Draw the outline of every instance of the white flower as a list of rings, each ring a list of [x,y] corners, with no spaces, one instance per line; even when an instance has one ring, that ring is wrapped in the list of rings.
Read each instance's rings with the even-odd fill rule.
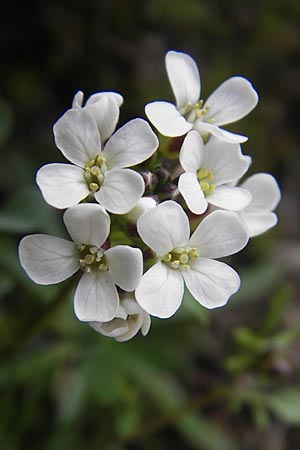
[[[115,285],[129,292],[135,289],[141,277],[143,263],[141,250],[127,246],[120,245],[104,250],[102,247],[109,234],[110,228],[110,218],[106,211],[98,204],[81,204],[70,208],[64,214],[64,222],[73,242],[47,235],[36,234],[27,236],[22,239],[19,246],[19,256],[21,264],[29,277],[35,282],[43,285],[56,284],[68,278],[80,269],[84,271],[76,290],[74,300],[74,308],[76,316],[82,321],[93,321],[106,322],[114,318],[119,306],[119,296]]]
[[[281,197],[280,189],[275,179],[272,175],[265,173],[258,173],[251,176],[241,184],[242,188],[248,190],[252,196],[252,201],[242,210],[237,213],[248,231],[249,237],[253,237],[263,233],[277,224],[277,216],[273,211],[277,206]]]
[[[82,107],[92,115],[96,122],[98,127],[102,142],[103,143],[111,136],[115,129],[119,119],[119,109],[123,102],[123,98],[120,94],[113,92],[101,92],[91,95],[87,100],[84,107],[82,106],[84,95],[82,91],[78,91],[74,97],[72,105],[72,108],[80,108]]]
[[[257,104],[258,97],[250,82],[242,77],[232,77],[221,84],[209,97],[205,103],[200,98],[201,85],[199,72],[195,61],[187,54],[170,50],[166,56],[166,68],[176,101],[176,106],[168,102],[162,101],[156,101],[146,105],[145,111],[148,118],[161,134],[172,137],[184,135],[192,129],[196,129],[202,136],[213,135],[228,142],[238,143],[246,141],[247,137],[223,130],[220,126],[232,123],[247,115]]]
[[[162,318],[166,318],[172,316],[180,306],[184,291],[184,282],[192,295],[198,302],[208,308],[215,308],[223,305],[228,301],[229,297],[239,289],[240,281],[238,274],[229,266],[213,259],[233,254],[242,249],[248,241],[248,236],[246,231],[235,213],[227,211],[215,211],[202,220],[190,239],[190,232],[189,221],[181,206],[173,201],[166,201],[142,215],[139,219],[137,225],[138,232],[143,240],[158,256],[159,261],[144,274],[135,292],[137,303],[150,314]]]
[[[121,302],[117,312],[115,318],[108,322],[91,322],[90,325],[94,330],[102,334],[102,335],[115,338],[116,341],[121,342],[127,341],[133,337],[141,330],[142,335],[145,336],[149,331],[151,323],[150,315],[143,310],[137,303],[132,295],[128,294]]]
[[[205,145],[200,135],[195,131],[190,131],[186,137],[181,148],[179,159],[182,166],[185,171],[179,178],[178,187],[187,204],[188,208],[195,214],[201,214],[205,212],[209,203],[220,208],[236,211],[244,208],[251,200],[251,196],[250,191],[233,186],[229,186],[228,183],[235,182],[246,172],[251,162],[251,158],[242,154],[240,145],[224,142],[212,136]]]
[[[67,111],[54,126],[54,132],[56,144],[66,158],[75,165],[57,163],[45,165],[39,169],[36,180],[47,203],[62,210],[78,203],[91,194],[95,197],[96,201],[109,211],[116,214],[123,214],[132,209],[144,192],[144,182],[141,175],[134,171],[126,168],[142,162],[150,157],[155,151],[158,146],[157,138],[146,121],[139,119],[132,120],[115,132],[102,148],[100,135],[95,121],[87,110],[78,108]]]

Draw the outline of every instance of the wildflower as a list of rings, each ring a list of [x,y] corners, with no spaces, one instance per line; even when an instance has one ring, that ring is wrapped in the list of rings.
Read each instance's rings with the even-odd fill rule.
[[[102,335],[115,338],[116,341],[121,342],[127,341],[133,337],[141,330],[142,335],[145,336],[149,331],[151,323],[150,315],[141,308],[131,294],[127,294],[125,298],[122,299],[115,318],[108,322],[91,322],[90,325],[94,330],[102,334]]]
[[[252,196],[251,202],[242,210],[238,212],[239,216],[247,230],[250,238],[263,233],[277,224],[277,216],[273,211],[280,201],[281,195],[279,187],[275,179],[272,175],[265,173],[258,173],[251,176],[242,183],[241,187],[249,191]]]
[[[123,102],[123,98],[120,94],[113,92],[99,92],[92,95],[88,98],[84,106],[82,106],[84,95],[82,91],[78,91],[75,95],[72,104],[72,108],[80,108],[82,107],[91,114],[96,121],[102,142],[104,142],[113,134],[119,119],[119,109]]]
[[[157,138],[146,121],[139,119],[132,120],[115,132],[106,143],[102,150],[101,143],[101,138],[95,121],[88,110],[78,108],[67,111],[54,126],[54,132],[56,144],[66,158],[75,165],[57,163],[45,165],[39,169],[36,180],[47,203],[55,207],[63,209],[76,204],[88,197],[94,199],[110,212],[117,214],[124,214],[132,209],[144,192],[144,182],[142,176],[136,172],[126,168],[142,162],[150,157],[155,151],[158,145]]]
[[[251,195],[249,191],[235,186],[228,185],[228,183],[237,181],[247,170],[251,162],[251,158],[242,154],[240,145],[224,142],[212,136],[205,145],[200,135],[195,131],[190,131],[186,137],[180,152],[180,162],[185,172],[179,177],[178,187],[187,204],[188,208],[195,214],[201,214],[205,212],[209,203],[220,208],[236,211],[243,209],[251,200]]]
[[[19,256],[21,264],[29,277],[35,282],[43,285],[56,284],[70,277],[80,269],[83,273],[76,290],[74,300],[74,307],[75,313],[79,320],[89,322],[93,321],[106,322],[112,320],[115,316],[119,306],[119,296],[115,285],[126,291],[133,291],[141,278],[143,261],[141,250],[122,245],[118,245],[105,250],[103,246],[109,234],[110,228],[110,217],[103,207],[97,204],[82,204],[73,206],[64,213],[64,222],[73,242],[47,235],[37,234],[24,237],[21,241],[19,247]]]
[[[223,130],[220,126],[232,123],[244,117],[257,105],[258,97],[250,82],[242,77],[232,77],[221,84],[208,98],[206,102],[200,99],[201,84],[199,72],[195,61],[187,54],[170,50],[166,56],[166,68],[169,79],[176,101],[176,105],[163,101],[156,101],[146,105],[145,111],[148,118],[161,134],[172,137],[181,136],[193,129],[197,130],[204,138],[211,134],[228,142],[238,143],[246,141],[247,137]]]
[[[167,318],[173,315],[179,307],[182,301],[184,290],[184,283],[194,298],[205,307],[212,308],[222,306],[228,301],[229,297],[239,289],[240,281],[238,274],[229,266],[214,259],[235,253],[243,248],[249,239],[246,231],[235,213],[227,211],[214,211],[201,222],[191,237],[188,217],[179,204],[173,201],[166,201],[145,213],[138,219],[137,228],[142,239],[157,255],[158,261],[143,275],[139,284],[135,291],[136,299],[142,308],[150,314],[162,318]]]

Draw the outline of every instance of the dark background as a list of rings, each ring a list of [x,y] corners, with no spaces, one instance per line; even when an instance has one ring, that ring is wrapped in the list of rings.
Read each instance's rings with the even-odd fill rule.
[[[186,450],[294,450],[300,446],[300,355],[299,351],[300,331],[299,288],[300,260],[300,181],[299,126],[300,104],[300,4],[297,0],[274,1],[118,0],[46,2],[29,1],[19,4],[6,1],[0,5],[0,150],[1,154],[0,175],[1,204],[0,217],[0,447],[6,450],[103,450]],[[80,89],[88,96],[96,91],[115,90],[126,98],[121,110],[120,125],[135,117],[144,117],[144,104],[157,99],[173,100],[164,65],[164,55],[171,48],[191,54],[199,65],[204,99],[223,81],[233,75],[242,75],[251,80],[260,94],[260,105],[246,118],[229,128],[250,136],[242,150],[254,158],[250,173],[270,172],[277,178],[282,190],[282,200],[278,210],[279,226],[263,235],[253,239],[244,251],[230,261],[241,272],[242,288],[225,309],[206,311],[187,296],[180,312],[168,321],[154,320],[149,336],[120,344],[99,335],[74,317],[69,283],[48,287],[35,286],[24,274],[18,263],[17,246],[20,238],[29,233],[47,233],[63,237],[62,214],[44,203],[35,184],[35,172],[42,164],[64,160],[53,141],[52,125],[70,106],[74,94]]]

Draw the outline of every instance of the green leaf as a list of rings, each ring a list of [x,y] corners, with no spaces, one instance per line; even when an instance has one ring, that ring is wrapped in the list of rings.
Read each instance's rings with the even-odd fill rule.
[[[17,233],[24,234],[32,232],[43,232],[48,234],[61,235],[64,231],[59,219],[57,211],[46,204],[37,188],[33,186],[29,186],[16,193],[4,206],[1,210],[0,215],[0,231],[7,233]]]
[[[283,312],[285,311],[290,302],[292,298],[293,294],[292,290],[290,286],[283,286],[277,290],[271,302],[262,331],[266,335],[270,334],[280,322],[282,319]]]
[[[284,388],[280,390],[275,393],[268,395],[267,399],[267,403],[270,409],[284,422],[289,425],[300,425],[300,388],[295,386],[291,387]]]

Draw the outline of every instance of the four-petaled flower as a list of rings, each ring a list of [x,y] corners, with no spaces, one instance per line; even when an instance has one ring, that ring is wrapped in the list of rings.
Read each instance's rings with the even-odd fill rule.
[[[96,122],[88,110],[79,108],[69,110],[62,116],[54,126],[54,132],[56,144],[66,158],[75,165],[57,163],[45,165],[39,169],[36,180],[47,203],[55,207],[63,209],[75,205],[90,195],[107,210],[116,214],[124,214],[131,210],[142,196],[144,191],[144,182],[142,176],[128,167],[138,164],[149,158],[154,153],[158,146],[158,139],[147,122],[142,119],[135,119],[127,123],[113,134],[102,149],[101,144],[101,139]]]
[[[133,291],[141,278],[143,263],[141,250],[123,245],[118,245],[105,250],[103,246],[109,234],[110,228],[110,218],[106,211],[98,204],[80,204],[69,208],[64,214],[64,222],[73,242],[47,235],[37,234],[24,237],[21,241],[19,247],[19,256],[21,264],[28,275],[34,282],[44,285],[55,284],[65,280],[81,269],[83,273],[76,290],[74,300],[74,307],[75,313],[79,320],[89,322],[93,321],[106,322],[112,320],[115,316],[119,307],[119,296],[115,285],[128,292]]]
[[[238,274],[225,263],[213,260],[238,252],[248,243],[248,234],[235,213],[227,211],[215,211],[205,218],[190,237],[190,228],[188,218],[179,204],[173,201],[167,201],[141,215],[137,223],[137,228],[142,240],[158,255],[158,262],[149,269],[143,276],[135,292],[136,299],[142,308],[150,314],[162,318],[167,318],[173,315],[179,307],[182,301],[184,290],[184,283],[194,298],[205,307],[212,308],[222,306],[228,301],[229,297],[239,289],[240,281]]]
[[[229,184],[237,181],[247,170],[251,162],[251,158],[242,154],[240,145],[224,142],[212,136],[205,145],[199,133],[195,131],[190,131],[186,137],[180,152],[179,160],[185,172],[179,177],[178,187],[180,192],[184,198],[190,211],[196,214],[201,214],[205,212],[209,203],[217,207],[234,211],[240,210],[247,206],[251,200],[251,195],[249,191]]]
[[[205,103],[200,98],[201,85],[199,72],[195,61],[187,54],[170,50],[166,56],[166,68],[169,79],[176,101],[176,105],[163,101],[155,101],[146,105],[145,111],[148,118],[161,134],[172,137],[185,135],[189,131],[195,128],[204,138],[210,134],[228,142],[238,143],[246,141],[247,137],[223,130],[220,126],[232,123],[244,117],[257,105],[258,97],[250,82],[242,77],[236,76],[225,81],[210,95]]]

